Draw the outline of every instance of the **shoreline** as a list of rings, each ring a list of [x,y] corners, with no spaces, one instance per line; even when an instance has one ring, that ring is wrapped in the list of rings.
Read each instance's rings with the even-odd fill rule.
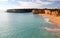
[[[55,25],[57,24],[52,21],[47,17],[42,17],[45,19],[43,20],[47,20],[45,21],[49,23],[50,24]]]
[[[54,15],[43,14],[39,14],[37,15],[41,16],[45,18],[48,18],[49,19],[48,22],[52,22],[51,23],[59,28],[60,28],[60,19],[59,21],[60,17],[52,16]]]

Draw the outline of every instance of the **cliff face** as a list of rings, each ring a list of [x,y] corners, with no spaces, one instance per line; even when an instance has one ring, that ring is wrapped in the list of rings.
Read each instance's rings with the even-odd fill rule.
[[[47,14],[55,16],[59,16],[60,14],[60,10],[59,12],[60,9],[52,9],[48,10],[45,10],[45,14]]]
[[[41,14],[45,13],[44,9],[35,9],[31,11],[33,12],[31,13],[36,14]]]
[[[32,10],[32,13],[35,14],[39,14],[39,11],[37,10]]]
[[[47,14],[55,16],[59,16],[60,14],[60,9],[38,9],[36,10],[32,10],[32,13],[35,14]]]

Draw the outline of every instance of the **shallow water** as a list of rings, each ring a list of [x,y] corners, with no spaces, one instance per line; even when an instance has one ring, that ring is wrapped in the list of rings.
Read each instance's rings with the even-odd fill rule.
[[[12,13],[0,12],[0,38],[60,38],[60,37],[55,34],[55,33],[48,32],[43,28],[46,27],[51,27],[51,24],[47,23],[42,16],[39,16],[35,14],[29,13]]]

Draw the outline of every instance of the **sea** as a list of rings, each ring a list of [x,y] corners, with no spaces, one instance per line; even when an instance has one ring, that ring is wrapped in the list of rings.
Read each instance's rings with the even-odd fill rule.
[[[59,34],[58,33],[50,32],[47,31],[46,32],[45,27],[53,28],[54,27],[53,24],[47,22],[44,18],[45,17],[40,16],[36,14],[28,13],[9,13],[4,11],[0,11],[0,38],[60,38]]]

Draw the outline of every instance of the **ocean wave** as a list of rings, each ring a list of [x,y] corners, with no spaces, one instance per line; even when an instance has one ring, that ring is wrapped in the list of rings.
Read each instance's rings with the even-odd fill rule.
[[[45,27],[44,29],[50,32],[59,32],[60,34],[60,29],[58,28],[51,28]]]
[[[44,20],[48,23],[52,24],[52,23],[49,18],[44,18]]]
[[[54,25],[56,24],[52,22],[49,18],[45,17],[44,18],[45,22],[46,22],[50,24]]]

